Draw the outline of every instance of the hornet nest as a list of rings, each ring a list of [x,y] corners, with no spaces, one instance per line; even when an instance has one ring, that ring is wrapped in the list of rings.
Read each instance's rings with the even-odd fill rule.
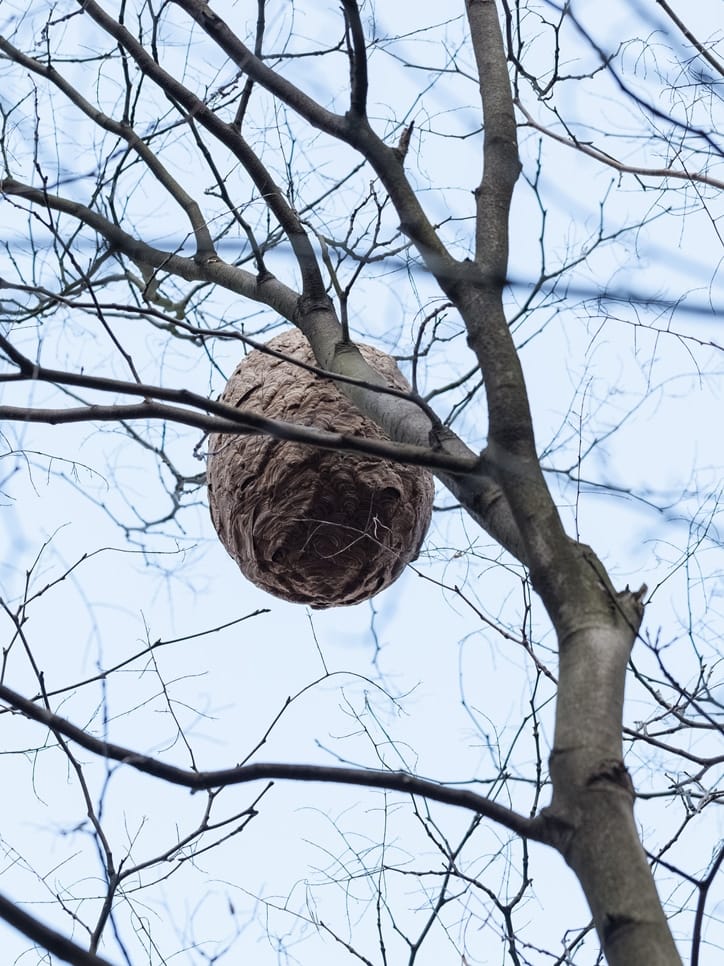
[[[430,472],[369,455],[327,450],[256,434],[231,435],[215,434],[210,437],[207,477],[211,517],[219,537],[248,580],[281,599],[322,608],[363,602],[394,582],[407,564],[416,558],[430,522],[434,487]],[[256,349],[237,365],[221,397],[224,402],[276,419],[364,438],[388,439],[382,430],[364,415],[339,391],[334,382]],[[295,329],[269,340],[268,347],[310,365],[317,364],[306,338]],[[392,358],[371,346],[359,345],[362,355],[395,389],[410,390]]]

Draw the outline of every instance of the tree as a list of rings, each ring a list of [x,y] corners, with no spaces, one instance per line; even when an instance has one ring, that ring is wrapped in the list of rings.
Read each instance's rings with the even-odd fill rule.
[[[77,520],[76,497],[87,501],[89,551],[63,561],[63,533],[53,532],[30,554],[19,523],[2,600],[6,637],[0,697],[12,721],[13,785],[24,784],[61,830],[57,869],[8,837],[7,854],[16,872],[0,915],[50,954],[74,963],[232,960],[249,922],[259,915],[278,961],[292,961],[299,939],[333,943],[334,960],[423,962],[443,941],[450,962],[487,961],[500,942],[509,962],[592,962],[600,958],[590,925],[572,920],[558,949],[526,923],[537,863],[556,881],[535,843],[561,854],[583,889],[603,955],[610,964],[670,964],[722,941],[714,923],[723,850],[716,839],[722,709],[715,629],[719,496],[711,457],[680,452],[644,476],[646,423],[660,418],[675,442],[671,405],[704,414],[722,349],[710,335],[720,284],[715,255],[723,155],[716,119],[724,70],[716,42],[664,2],[624,13],[630,39],[611,38],[595,13],[542,0],[469,0],[449,14],[422,3],[392,12],[370,3],[209,5],[201,0],[114,4],[68,2],[3,9],[3,208],[5,215],[3,426],[8,508],[47,492],[57,521]],[[259,414],[214,401],[242,349],[291,323],[308,338],[320,371],[388,434],[387,457],[431,468],[440,484],[438,521],[419,574],[475,623],[462,633],[496,633],[483,666],[497,667],[508,708],[493,720],[476,695],[479,679],[461,662],[458,712],[445,708],[430,737],[461,778],[423,776],[393,715],[413,698],[379,649],[366,674],[338,679],[319,644],[322,672],[219,757],[202,744],[208,735],[227,740],[238,720],[182,680],[208,664],[200,648],[161,667],[161,647],[255,630],[268,603],[227,621],[200,611],[213,594],[222,557],[192,551],[196,531],[208,537],[198,432],[291,434],[313,446],[380,452],[374,443],[263,420]],[[325,904],[312,883],[276,902],[246,878],[237,852],[265,819],[282,829],[300,799],[328,813],[330,840],[316,843],[330,860],[320,881],[342,889]],[[340,743],[299,764],[284,722],[310,693],[340,701],[361,744]],[[110,604],[139,616],[130,574],[141,561],[157,607],[163,577],[180,630],[156,637],[154,613],[141,648],[112,638],[101,611]],[[394,353],[410,377],[411,393],[391,393],[353,345],[367,339]],[[164,889],[195,869],[188,927],[172,943],[178,908]],[[96,849],[101,883],[75,871],[73,856],[87,838]],[[205,891],[223,875],[228,918],[203,909]],[[349,826],[341,817],[356,803],[382,812],[383,824]],[[666,596],[673,612],[642,631],[645,603]],[[108,520],[128,538],[127,556],[103,540]],[[456,712],[470,722],[465,749],[447,722]],[[187,626],[186,582],[205,627]],[[264,666],[243,668],[252,691],[264,689]],[[637,270],[649,258],[666,270],[643,283]],[[488,570],[499,609],[477,590]],[[640,555],[652,519],[659,531],[651,554]],[[57,619],[83,612],[84,635]],[[647,818],[637,825],[631,771]],[[84,610],[58,599],[72,585]],[[188,806],[175,787],[204,793]],[[691,427],[702,450],[712,429]],[[157,809],[151,842],[142,830]],[[406,900],[410,875],[421,892]],[[378,634],[373,602],[368,635]],[[50,644],[65,652],[54,667]]]

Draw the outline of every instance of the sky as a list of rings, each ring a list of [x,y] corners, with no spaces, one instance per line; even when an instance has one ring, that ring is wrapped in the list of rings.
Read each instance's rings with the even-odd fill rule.
[[[520,569],[437,488],[435,517],[420,556],[394,586],[367,604],[318,612],[272,598],[246,581],[214,536],[203,486],[192,487],[172,519],[171,476],[151,444],[189,478],[205,470],[200,433],[175,427],[133,426],[144,446],[115,425],[42,426],[5,423],[0,430],[0,595],[11,613],[28,597],[22,640],[3,611],[3,683],[35,696],[39,667],[57,712],[101,737],[185,767],[222,768],[246,759],[387,767],[472,787],[526,813],[542,805],[532,790],[552,742],[553,686],[520,643],[525,635],[541,667],[555,670],[551,630]],[[569,532],[594,545],[618,585],[646,583],[652,593],[634,663],[656,677],[662,674],[644,640],[660,640],[670,669],[689,683],[702,667],[716,685],[722,597],[718,494],[721,488],[721,200],[706,187],[662,194],[659,181],[620,174],[525,127],[520,134],[523,165],[512,212],[509,313],[528,383],[539,449]],[[77,757],[117,863],[137,864],[101,950],[112,962],[170,962],[339,963],[349,942],[373,963],[383,962],[376,924],[381,920],[390,963],[409,957],[409,938],[424,934],[443,869],[438,842],[462,843],[460,865],[500,898],[517,893],[523,861],[534,886],[513,915],[528,961],[538,963],[589,922],[580,890],[558,856],[533,845],[527,857],[505,831],[457,810],[378,792],[283,782],[228,789],[213,801],[209,831],[197,844],[178,846],[199,824],[209,800],[82,754]],[[481,173],[477,87],[458,9],[442,25],[437,4],[366,11],[375,128],[392,142],[413,118],[416,134],[406,165],[424,206],[458,256],[471,249],[473,190]],[[539,105],[523,82],[520,97],[535,119],[561,133],[551,107],[584,139],[630,165],[705,164],[682,135],[665,158],[663,120],[650,126],[605,71],[583,80],[598,64],[583,29],[608,53],[635,94],[700,127],[721,104],[721,81],[694,98],[681,79],[686,51],[643,4],[574,5],[581,29],[566,24],[560,35],[562,82],[553,100]],[[102,866],[78,775],[42,727],[6,713],[2,759],[8,795],[0,839],[1,891],[83,943],[103,896]],[[420,375],[421,390],[474,448],[485,444],[486,420],[481,392],[461,410],[474,379],[446,393],[436,391],[474,364],[458,322],[414,257],[405,250],[367,268],[351,291],[350,322],[354,335],[406,358],[421,319],[440,312]],[[351,210],[360,209],[349,237],[358,245],[383,196],[366,169],[350,177],[328,202],[320,196],[356,164],[349,151],[312,134],[260,94],[248,119],[248,137],[283,183],[292,171],[294,200],[318,236],[344,237]],[[98,166],[112,149],[75,110],[4,62],[17,95],[2,95],[7,165],[19,180],[52,171],[61,194],[87,201]],[[207,349],[127,312],[106,313],[145,380],[216,396],[242,353],[239,341],[217,340]],[[15,343],[44,363],[128,378],[126,363],[93,311],[77,307],[24,323]],[[505,945],[492,898],[476,885],[445,907],[420,947],[417,962],[505,963]],[[75,261],[53,243],[45,226],[14,208],[4,221],[0,277],[56,287],[59,258],[68,277],[90,261],[90,233],[67,234]],[[61,19],[73,4],[56,7],[58,63],[89,99],[117,112],[122,96],[121,77],[87,18]],[[627,758],[642,796],[636,812],[651,852],[662,846],[701,799],[663,797],[685,774],[638,743]],[[193,141],[147,84],[138,102],[138,129],[161,123],[154,147],[220,226],[228,221]],[[230,65],[177,10],[163,37],[163,62],[194,86],[234,105],[241,88]],[[184,217],[134,165],[103,196],[139,235],[168,248],[185,245]],[[337,5],[270,3],[266,50],[296,53],[335,45],[341,29]],[[235,297],[170,280],[161,289],[168,299],[191,296],[186,321],[264,338],[283,322]],[[344,110],[346,69],[342,55],[293,59],[284,70],[324,105]],[[721,836],[721,821],[710,807],[684,830],[666,858],[701,874]],[[552,34],[539,21],[555,9],[545,1],[525,13],[526,63],[545,79],[552,57]],[[671,923],[686,953],[694,890],[660,869],[660,891],[680,912]],[[2,33],[33,41],[48,8],[0,7]],[[53,389],[0,384],[0,404],[74,404]],[[713,1],[680,10],[695,35],[711,38],[719,5]],[[651,697],[632,675],[625,717],[630,727],[652,715]],[[721,942],[721,889],[711,896],[704,961],[714,962]],[[253,31],[255,4],[213,4],[247,38]],[[12,929],[0,927],[9,962],[43,962]],[[249,199],[245,176],[219,150],[213,155],[234,195]],[[268,254],[271,269],[294,285],[291,252],[281,243]],[[238,230],[219,249],[227,259],[249,255]],[[129,293],[120,280],[108,282],[102,296],[126,305]],[[396,216],[383,205],[381,234],[395,238]],[[242,213],[262,230],[262,207],[249,200]],[[574,962],[594,963],[597,945],[589,938]],[[713,739],[702,733],[694,747],[709,753]],[[710,155],[711,173],[721,179],[721,159]],[[355,265],[338,268],[343,284]]]

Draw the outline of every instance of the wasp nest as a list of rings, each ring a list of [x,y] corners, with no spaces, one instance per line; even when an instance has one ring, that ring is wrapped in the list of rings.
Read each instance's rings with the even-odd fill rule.
[[[395,581],[407,564],[416,558],[430,521],[433,495],[433,478],[428,471],[374,457],[320,449],[261,435],[216,435],[210,438],[207,477],[211,517],[221,541],[249,581],[280,598],[321,608],[352,604],[368,599]],[[376,440],[389,438],[340,393],[333,382],[261,351],[253,351],[234,369],[221,400],[272,418]],[[268,347],[313,366],[316,362],[307,340],[295,329],[271,339]],[[361,345],[362,355],[394,388],[410,389],[391,357],[371,347]]]

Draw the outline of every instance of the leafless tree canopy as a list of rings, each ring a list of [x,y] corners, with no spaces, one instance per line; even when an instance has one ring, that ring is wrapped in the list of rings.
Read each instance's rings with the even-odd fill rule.
[[[485,963],[637,966],[720,961],[722,884],[721,449],[720,443],[724,56],[719,0],[556,4],[553,0],[460,0],[459,4],[246,0],[5,0],[0,5],[0,520],[5,538],[0,574],[2,768],[7,810],[0,833],[0,910],[10,962],[139,963]]]

